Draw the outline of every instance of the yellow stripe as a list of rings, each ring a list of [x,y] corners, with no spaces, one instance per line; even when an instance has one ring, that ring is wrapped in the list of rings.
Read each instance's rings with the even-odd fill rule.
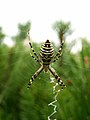
[[[51,55],[53,54],[53,51],[49,53],[46,53],[42,51],[39,52],[46,55],[52,54]]]

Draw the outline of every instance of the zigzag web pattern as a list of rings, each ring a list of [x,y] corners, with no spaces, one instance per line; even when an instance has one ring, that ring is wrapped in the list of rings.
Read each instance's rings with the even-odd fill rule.
[[[51,81],[50,83],[55,83],[54,87],[53,85],[53,90],[54,100],[48,104],[48,106],[52,106],[53,108],[53,112],[48,116],[48,120],[53,120],[51,119],[53,115],[57,112],[56,107],[57,109],[57,105],[55,104],[57,101],[57,97],[60,91],[61,90],[56,90],[57,85],[58,87],[58,83],[57,83],[53,80],[56,78],[50,77]],[[55,117],[54,120],[57,120]]]

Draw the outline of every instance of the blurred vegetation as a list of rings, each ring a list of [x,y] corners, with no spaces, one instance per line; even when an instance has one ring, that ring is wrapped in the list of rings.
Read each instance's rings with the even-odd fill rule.
[[[23,43],[26,39],[27,30],[31,28],[31,23],[27,22],[25,25],[19,24],[19,32],[17,36],[12,37],[17,44],[16,44],[11,48],[6,45],[2,42],[4,44],[0,44],[0,120],[47,120],[47,116],[51,114],[53,111],[52,107],[49,107],[48,104],[49,103],[54,100],[53,99],[52,89],[53,85],[50,82],[50,75],[47,73],[42,72],[37,78],[32,85],[29,91],[27,88],[27,85],[28,81],[35,72],[39,67],[40,65],[37,64],[30,55],[30,49],[28,44],[28,46]],[[53,116],[59,120],[90,120],[90,51],[89,46],[90,48],[90,43],[84,38],[81,39],[82,45],[82,49],[81,51],[76,53],[76,54],[71,53],[71,48],[69,49],[67,45],[68,44],[65,44],[63,54],[62,66],[60,68],[59,62],[54,63],[53,66],[58,74],[64,81],[67,87],[61,92],[60,93],[57,98],[58,102],[56,103],[57,105],[57,113]],[[36,51],[39,51],[39,45],[33,42],[33,46]],[[2,34],[4,37],[4,32],[0,31],[0,40],[3,39]],[[58,51],[58,47],[54,47],[56,48],[54,49]]]
[[[53,26],[53,29],[56,31],[60,41],[61,44],[64,37],[65,40],[65,37],[71,34],[72,32],[71,27],[71,23],[69,22],[60,21],[56,21]]]
[[[29,21],[25,24],[20,24],[19,22],[18,27],[18,34],[17,35],[12,37],[12,39],[16,41],[16,43],[24,41],[24,40],[27,36],[27,32],[29,31],[31,27],[31,23]]]
[[[3,32],[2,27],[0,27],[0,46],[2,42],[5,37],[5,34]]]

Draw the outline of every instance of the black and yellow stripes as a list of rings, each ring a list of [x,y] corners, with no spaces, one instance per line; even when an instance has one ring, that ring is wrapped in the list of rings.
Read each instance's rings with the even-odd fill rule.
[[[30,53],[31,57],[36,61],[39,63],[40,61],[36,58]]]
[[[63,48],[64,40],[63,40],[60,46],[58,53],[54,56],[54,60],[51,62],[55,62],[62,56],[62,52]]]
[[[33,59],[34,58],[37,62],[40,62],[40,58],[39,57],[34,50],[32,46],[31,42],[29,42],[30,47],[34,55],[35,56],[31,55]]]
[[[51,60],[52,59],[54,55],[54,51],[52,46],[49,40],[48,40],[41,46],[40,53],[40,54],[43,64],[45,64],[49,65]]]
[[[58,82],[58,83],[60,86],[62,90],[65,86],[66,87],[64,83],[57,74],[54,69],[50,66],[49,65],[49,70]]]
[[[29,81],[28,85],[28,89],[30,87],[32,83],[35,79],[40,73],[40,71],[41,73],[43,69],[46,73],[48,70],[49,70],[55,78],[60,86],[62,90],[65,86],[66,87],[64,83],[60,78],[53,68],[50,66],[50,64],[56,61],[61,57],[62,53],[63,46],[64,42],[63,34],[62,33],[61,40],[62,38],[60,48],[57,54],[54,56],[54,50],[52,45],[50,41],[49,40],[45,40],[47,41],[41,46],[40,51],[40,56],[38,56],[36,52],[34,50],[30,41],[29,44],[31,49],[33,53],[33,55],[31,55],[33,59],[37,61],[39,64],[40,62],[41,67],[36,71]],[[29,33],[28,32],[28,36],[29,42],[30,40]]]
[[[34,55],[35,56],[31,55],[33,59],[37,61],[38,62],[40,62],[40,59],[36,52],[34,50],[32,46],[31,42],[30,42],[29,43],[30,47]],[[28,31],[27,36],[29,40],[30,41],[30,39],[29,33]]]
[[[28,85],[28,89],[34,80],[40,73],[43,69],[43,66],[41,66],[35,73],[31,78],[29,81]]]

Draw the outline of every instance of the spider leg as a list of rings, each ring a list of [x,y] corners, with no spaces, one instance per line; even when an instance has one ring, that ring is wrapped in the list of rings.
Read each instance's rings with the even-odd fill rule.
[[[58,53],[54,56],[54,60],[51,62],[55,62],[61,57],[63,48],[64,40],[63,40],[60,46]]]
[[[63,91],[64,86],[65,87],[66,87],[64,83],[60,78],[53,68],[50,66],[49,65],[49,70],[58,82],[58,83],[60,86]]]
[[[39,62],[41,61],[36,58],[30,53],[30,55],[33,59],[39,63],[41,63]]]
[[[28,86],[29,89],[30,87],[30,86],[34,80],[40,73],[43,69],[43,66],[41,66],[34,74],[29,81]]]
[[[35,56],[31,55],[33,59],[37,61],[38,62],[40,62],[40,59],[36,52],[34,50],[31,43],[32,42],[29,42],[29,44],[32,51],[34,55]],[[29,33],[29,31],[27,36],[29,40],[30,41],[30,38]]]

